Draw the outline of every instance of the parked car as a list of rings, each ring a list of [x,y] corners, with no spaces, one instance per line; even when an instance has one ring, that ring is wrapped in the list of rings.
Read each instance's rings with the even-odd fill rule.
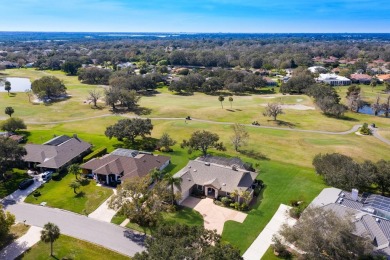
[[[45,171],[42,175],[42,179],[45,181],[47,181],[51,179],[53,174],[53,171]]]
[[[23,180],[19,185],[19,189],[21,190],[25,190],[26,189],[34,183],[34,179],[27,179]]]
[[[86,174],[85,173],[85,177],[89,179],[94,179],[94,174],[90,173]]]

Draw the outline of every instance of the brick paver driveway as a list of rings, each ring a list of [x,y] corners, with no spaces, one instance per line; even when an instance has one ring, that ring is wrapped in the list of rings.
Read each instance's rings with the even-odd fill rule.
[[[204,199],[200,199],[189,196],[187,199],[182,202],[182,205],[187,207],[192,208],[197,211],[203,216],[204,220],[204,227],[207,229],[212,230],[216,229],[218,234],[222,234],[223,228],[225,221],[230,220],[236,221],[241,223],[246,219],[247,214],[227,208],[215,205],[212,199],[208,198]]]

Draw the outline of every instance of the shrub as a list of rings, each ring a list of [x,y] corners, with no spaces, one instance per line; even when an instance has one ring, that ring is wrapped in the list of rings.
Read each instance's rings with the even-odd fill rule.
[[[97,149],[88,155],[83,158],[83,161],[84,163],[94,158],[98,157],[107,153],[107,147],[101,147]]]
[[[57,181],[61,180],[61,176],[58,172],[54,172],[56,173],[53,173],[52,178],[53,180]]]
[[[372,133],[370,129],[369,128],[367,123],[364,123],[362,127],[360,129],[360,133],[364,135],[371,135]]]
[[[224,206],[229,206],[232,201],[229,197],[223,197],[222,196],[221,201]]]
[[[38,197],[42,195],[41,194],[40,191],[35,191],[33,194],[34,197]]]

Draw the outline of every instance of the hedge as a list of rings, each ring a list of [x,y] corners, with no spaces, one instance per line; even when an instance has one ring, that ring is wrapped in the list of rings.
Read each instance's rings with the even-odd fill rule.
[[[88,155],[83,158],[83,163],[84,163],[94,158],[98,157],[107,153],[107,147],[101,147],[97,149]]]

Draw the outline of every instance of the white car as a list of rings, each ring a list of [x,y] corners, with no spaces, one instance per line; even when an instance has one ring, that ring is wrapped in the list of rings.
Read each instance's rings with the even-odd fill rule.
[[[45,171],[42,175],[42,179],[45,181],[47,181],[51,179],[52,177],[53,171]]]

